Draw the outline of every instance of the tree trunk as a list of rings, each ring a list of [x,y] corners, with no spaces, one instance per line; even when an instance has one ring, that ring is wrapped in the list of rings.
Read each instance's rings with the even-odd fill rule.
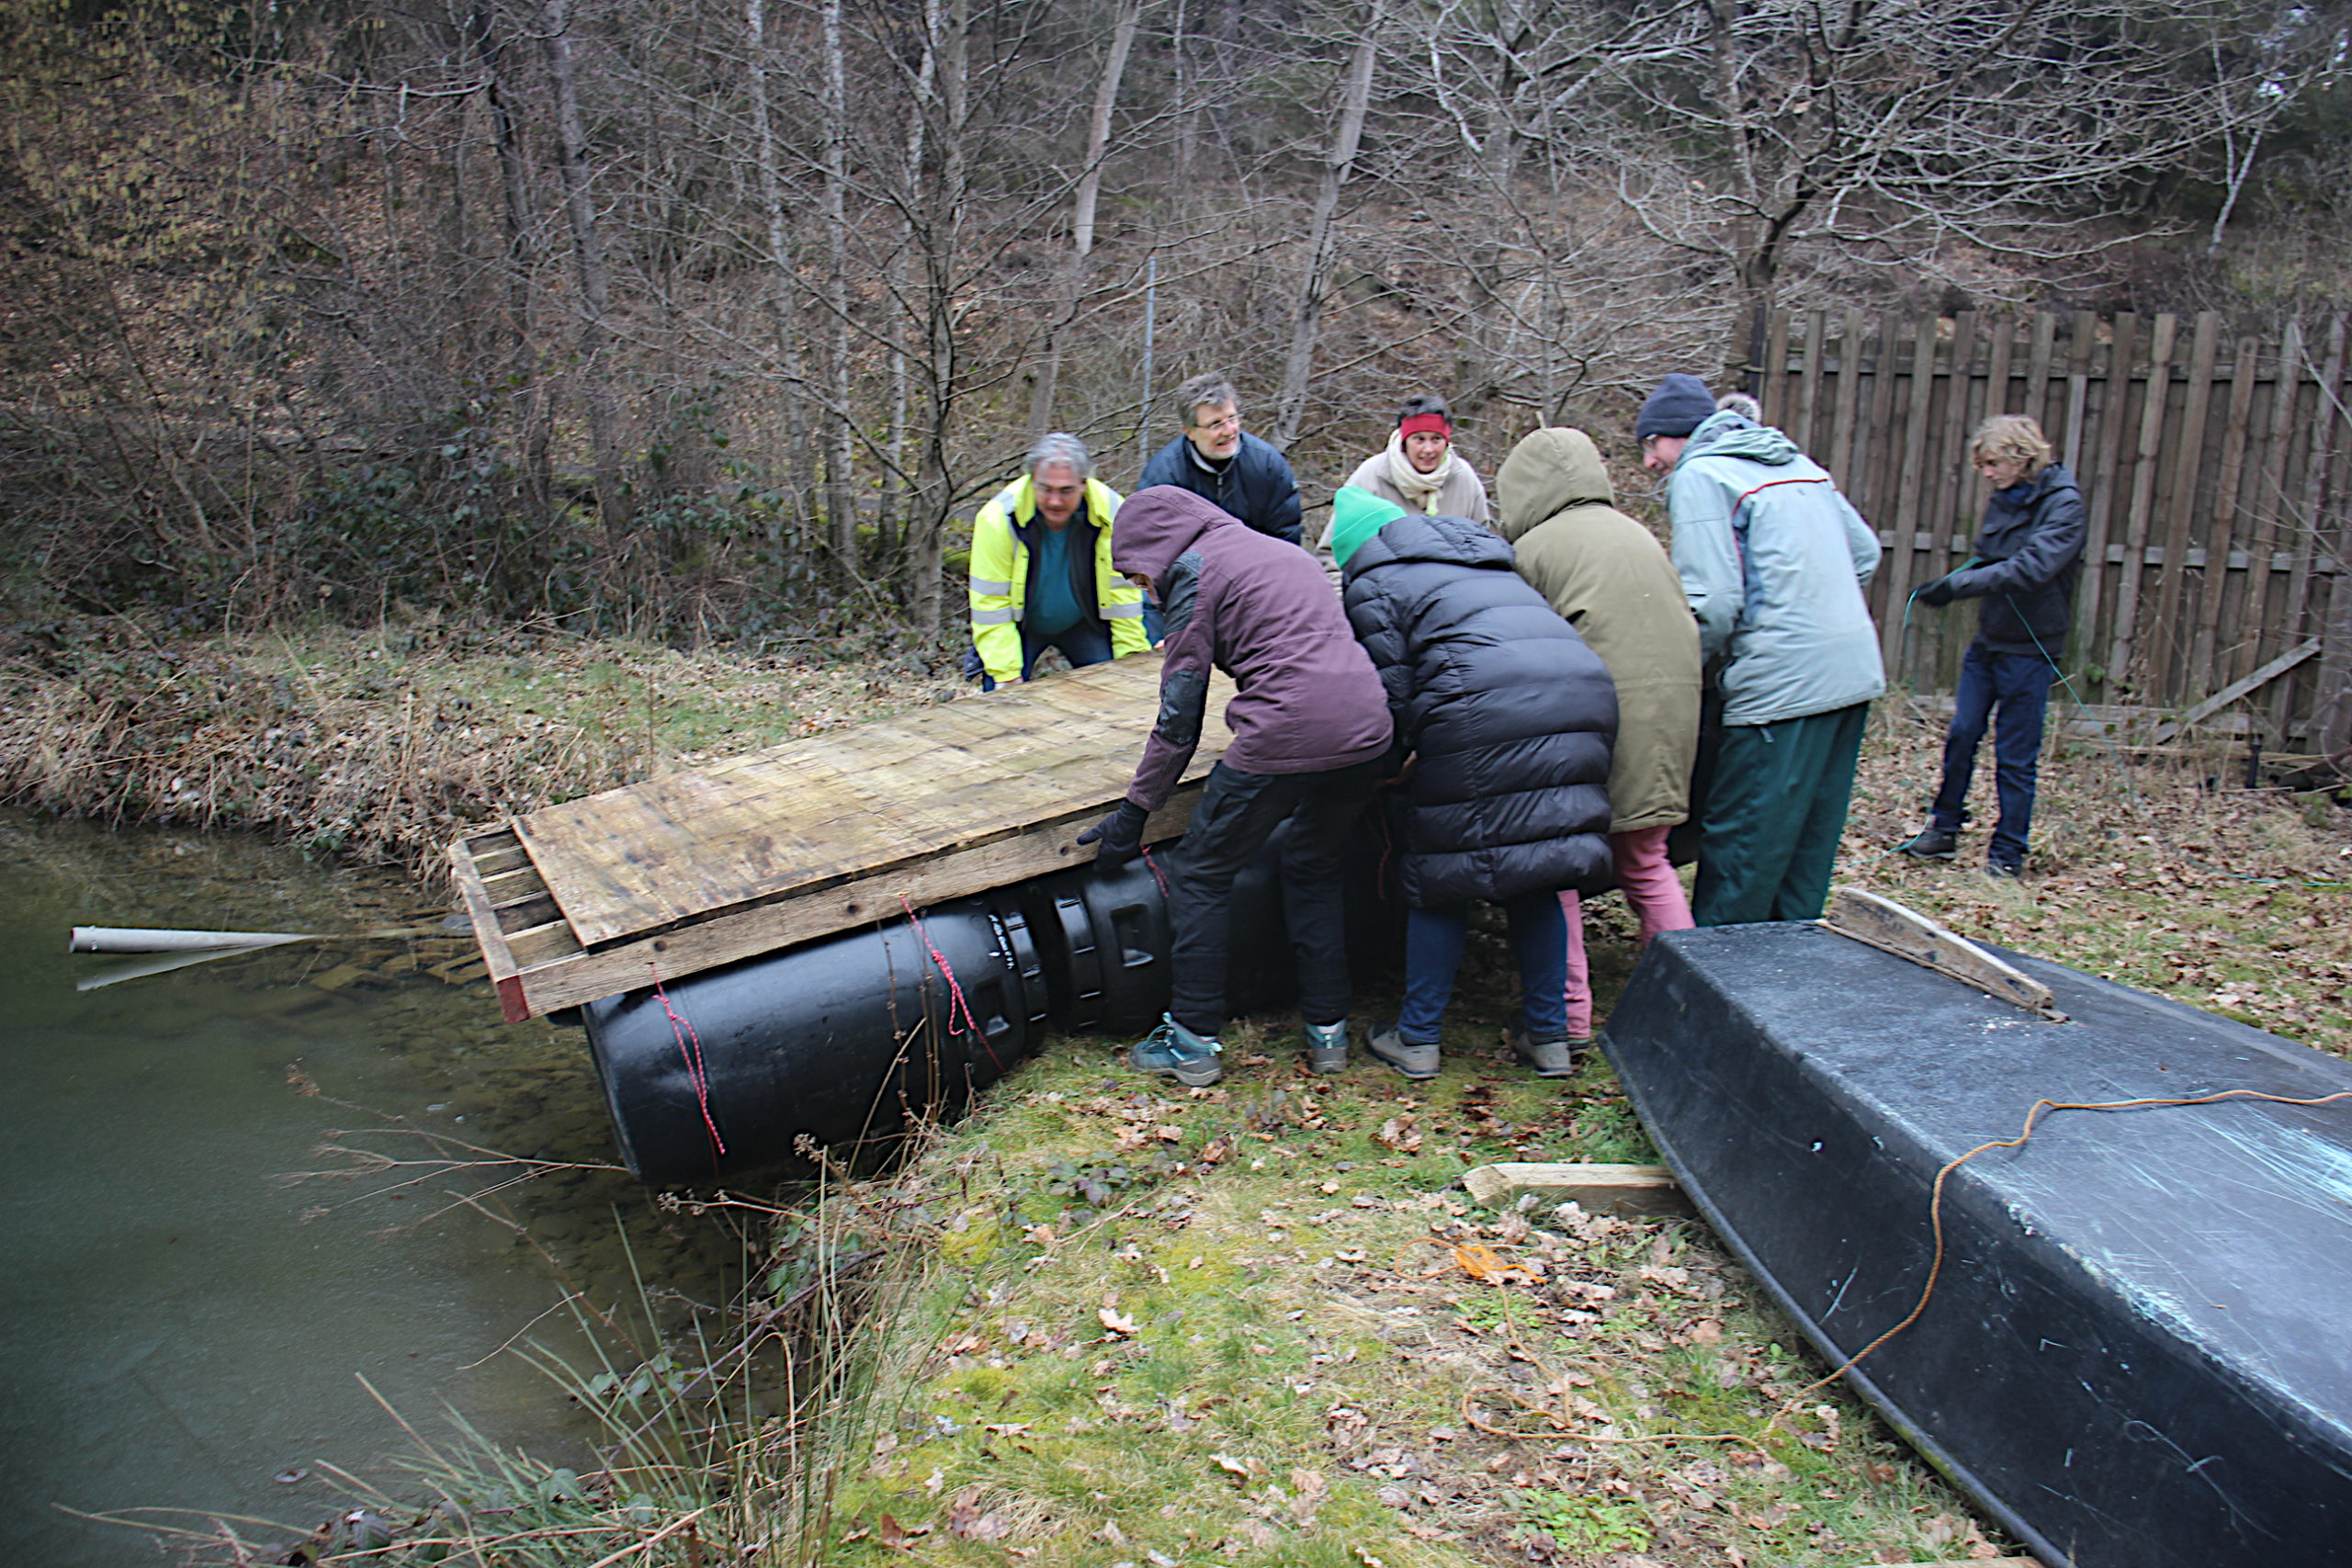
[[[625,555],[628,506],[623,486],[622,461],[606,357],[609,278],[595,211],[586,137],[578,100],[569,32],[569,0],[542,0],[545,46],[556,103],[567,211],[582,297],[580,348],[582,383],[596,474],[597,500],[610,561],[617,564]]]
[[[878,545],[886,561],[897,556],[900,527],[910,541],[914,526],[912,505],[921,490],[920,480],[910,484],[907,468],[912,370],[901,334],[893,330],[889,355],[890,408]],[[922,187],[928,119],[937,97],[937,43],[942,27],[941,0],[924,0],[923,38],[901,173],[901,198],[910,202]],[[900,244],[889,259],[890,295],[893,300],[904,301],[908,290],[907,258],[914,247],[916,227],[911,204],[903,210]],[[906,562],[895,561],[901,571]]]
[[[913,616],[918,633],[936,634],[942,621],[944,537],[955,497],[947,455],[952,422],[960,395],[954,294],[967,198],[967,166],[965,143],[968,116],[969,0],[946,0],[944,30],[937,36],[938,79],[943,117],[940,176],[926,205],[925,377],[928,408],[919,499],[910,523],[910,557]]]
[[[1280,399],[1273,445],[1285,450],[1297,434],[1303,421],[1323,309],[1323,294],[1332,257],[1334,220],[1341,189],[1351,172],[1365,121],[1383,17],[1384,0],[1372,0],[1345,78],[1342,112],[1318,189],[1310,227],[1307,263],[1295,306],[1292,337]]]
[[[852,453],[847,235],[845,212],[847,135],[846,77],[842,27],[842,0],[823,0],[821,14],[824,55],[824,154],[823,216],[827,232],[827,327],[826,353],[827,408],[823,416],[826,508],[832,551],[845,582],[856,580],[859,566]]]
[[[504,72],[504,50],[496,33],[490,0],[474,0],[469,29],[481,65],[503,186],[510,372],[514,387],[522,484],[526,504],[535,516],[546,517],[550,497],[549,445],[543,389],[539,383],[531,332],[530,288],[534,260],[527,168],[521,145],[520,131]]]
[[[786,490],[788,517],[797,531],[808,524],[811,463],[808,410],[809,402],[796,321],[798,288],[769,106],[764,25],[764,0],[746,0],[745,22],[751,70],[752,118],[771,276],[768,299],[782,373],[779,411],[786,435]]]
[[[1085,165],[1076,189],[1073,214],[1073,245],[1060,320],[1048,327],[1035,389],[1030,421],[1033,440],[1051,430],[1060,355],[1058,333],[1075,319],[1080,306],[1093,239],[1102,166],[1107,151],[1112,118],[1124,72],[1140,20],[1142,0],[1123,0],[1096,94],[1089,130]]]

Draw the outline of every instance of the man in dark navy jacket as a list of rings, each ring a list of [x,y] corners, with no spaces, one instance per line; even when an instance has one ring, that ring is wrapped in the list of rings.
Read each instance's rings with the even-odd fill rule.
[[[1983,598],[1979,633],[1965,654],[1931,823],[1899,849],[1920,859],[1956,859],[1958,833],[1967,818],[1964,805],[1980,743],[1997,708],[1995,773],[2000,815],[1987,849],[1986,872],[1995,877],[2016,877],[2021,871],[2032,816],[2046,710],[2071,622],[2086,535],[2086,510],[2075,482],[2034,420],[2002,414],[1983,422],[1971,438],[1971,462],[1993,488],[1974,556],[1968,565],[1917,590],[1918,604],[1939,607],[1960,598]]]
[[[1155,454],[1142,472],[1137,489],[1170,484],[1194,492],[1261,533],[1297,545],[1301,542],[1301,502],[1294,474],[1282,453],[1270,444],[1242,430],[1237,393],[1230,381],[1217,374],[1193,377],[1178,389],[1177,399],[1184,433]]]

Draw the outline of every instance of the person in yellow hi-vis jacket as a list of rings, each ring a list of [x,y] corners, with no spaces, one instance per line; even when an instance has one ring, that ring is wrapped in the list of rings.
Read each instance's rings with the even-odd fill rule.
[[[1082,441],[1066,433],[1044,435],[1029,454],[1027,471],[986,503],[975,517],[968,586],[974,654],[966,667],[989,690],[1014,679],[1027,680],[1045,648],[1057,648],[1076,669],[1148,649],[1142,590],[1113,569],[1111,525],[1123,498],[1093,477],[1091,457]]]

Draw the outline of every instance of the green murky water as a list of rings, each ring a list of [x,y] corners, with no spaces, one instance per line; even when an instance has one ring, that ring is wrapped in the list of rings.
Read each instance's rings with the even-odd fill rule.
[[[157,1561],[147,1539],[62,1511],[191,1510],[171,1521],[202,1529],[209,1515],[253,1515],[306,1530],[342,1502],[322,1461],[402,1491],[396,1464],[413,1450],[385,1404],[437,1441],[451,1436],[445,1401],[493,1439],[563,1464],[588,1461],[593,1435],[554,1383],[504,1347],[525,1336],[581,1364],[593,1350],[560,1304],[571,1289],[596,1306],[635,1308],[643,1279],[665,1330],[725,1303],[741,1280],[741,1243],[712,1222],[662,1213],[625,1173],[570,1170],[485,1197],[517,1168],[407,1165],[348,1174],[357,1161],[324,1143],[414,1163],[456,1154],[454,1139],[507,1155],[594,1163],[616,1158],[584,1044],[578,1032],[502,1024],[489,986],[428,972],[469,950],[451,941],[308,944],[77,994],[74,983],[120,962],[65,955],[71,924],[327,931],[435,923],[443,913],[397,880],[317,868],[270,846],[193,835],[123,834],[0,815],[0,1561],[75,1568]],[[249,1540],[290,1540],[262,1527],[239,1527]]]

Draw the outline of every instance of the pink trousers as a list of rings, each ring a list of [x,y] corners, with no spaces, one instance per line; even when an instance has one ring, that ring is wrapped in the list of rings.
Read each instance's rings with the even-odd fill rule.
[[[1639,921],[1638,943],[1645,946],[1659,931],[1693,929],[1693,921],[1681,884],[1667,856],[1668,826],[1659,826],[1610,835],[1620,888]],[[1589,1038],[1593,1026],[1589,970],[1583,941],[1580,897],[1574,890],[1559,894],[1566,926],[1567,955],[1566,998],[1570,1038]]]

